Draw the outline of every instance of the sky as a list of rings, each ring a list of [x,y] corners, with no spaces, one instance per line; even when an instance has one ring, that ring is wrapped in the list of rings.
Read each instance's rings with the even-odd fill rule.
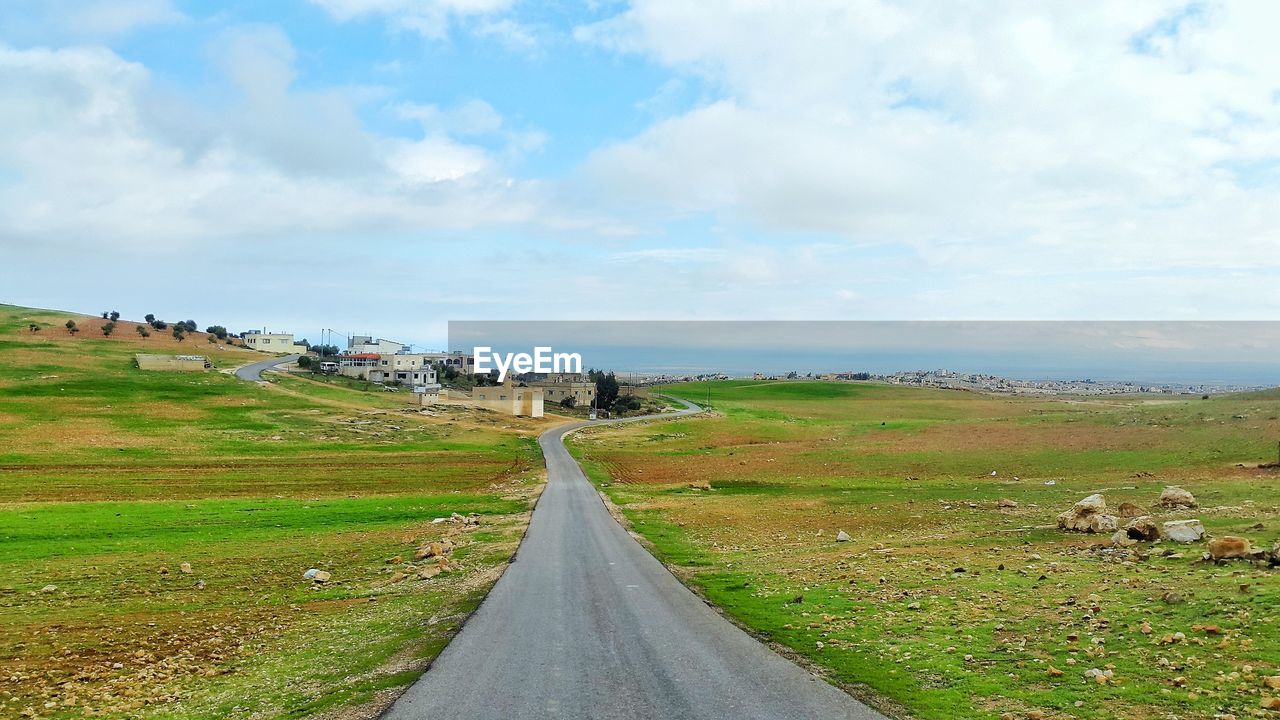
[[[322,328],[442,346],[449,320],[1273,320],[1280,314],[1280,54],[1273,50],[1280,5],[1270,1],[1028,3],[1022,0],[653,1],[383,0],[8,0],[0,5],[0,302],[94,313],[102,311],[287,331],[316,341]]]

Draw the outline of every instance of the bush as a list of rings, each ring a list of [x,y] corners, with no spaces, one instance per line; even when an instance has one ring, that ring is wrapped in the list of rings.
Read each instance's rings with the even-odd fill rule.
[[[121,315],[118,311],[111,311],[109,315],[109,320],[114,323],[114,322],[118,321]]]
[[[79,331],[77,324],[74,320],[69,320],[64,324],[69,333],[73,335]]]
[[[310,368],[312,365],[312,358],[308,355],[303,355],[298,358],[297,363],[301,368]]]
[[[138,325],[135,329],[138,334],[144,339],[150,336],[151,334],[150,330],[146,326]]]
[[[182,342],[185,338],[185,325],[181,323],[173,325],[172,334],[177,341]]]
[[[642,405],[641,401],[637,397],[630,395],[625,395],[617,398],[613,404],[612,409],[616,411],[631,411],[640,409]]]
[[[570,409],[576,407],[577,402],[575,396],[568,396],[561,400],[558,404],[562,407]]]
[[[101,331],[104,337],[109,337],[114,331],[116,327],[115,322],[110,321],[101,326]]]

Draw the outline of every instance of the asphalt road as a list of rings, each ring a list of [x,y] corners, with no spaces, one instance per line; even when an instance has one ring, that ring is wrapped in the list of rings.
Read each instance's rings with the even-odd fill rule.
[[[679,582],[610,516],[599,496],[562,444],[564,434],[590,423],[575,423],[548,430],[539,439],[548,467],[549,479],[516,557],[481,606],[423,676],[382,717],[392,720],[519,718],[648,719],[880,718],[884,717],[777,654],[718,615]]]
[[[249,364],[236,369],[235,373],[237,377],[243,380],[254,382],[263,380],[261,373],[266,370],[274,366],[291,362],[296,361],[300,356],[296,354],[292,355],[275,357]]]

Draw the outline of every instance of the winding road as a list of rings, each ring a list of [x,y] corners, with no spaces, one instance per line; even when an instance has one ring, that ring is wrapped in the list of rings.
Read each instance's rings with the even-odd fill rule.
[[[294,355],[272,357],[261,361],[256,362],[240,367],[235,370],[235,375],[242,380],[253,382],[259,382],[264,381],[260,373],[277,365],[285,364],[296,361],[301,355],[293,354]]]
[[[712,720],[830,718],[866,720],[883,716],[777,654],[717,614],[670,573],[617,523],[562,443],[565,434],[594,423],[580,422],[549,429],[538,438],[548,467],[548,481],[514,560],[473,616],[422,677],[382,716],[390,720],[438,720],[451,718],[696,719]],[[681,416],[701,409],[687,402]],[[674,415],[602,421],[608,423]]]

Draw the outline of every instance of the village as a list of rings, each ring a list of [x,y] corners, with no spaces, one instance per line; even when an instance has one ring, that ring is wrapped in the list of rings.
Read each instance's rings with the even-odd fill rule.
[[[292,333],[249,330],[237,337],[229,334],[219,339],[233,345],[237,339],[245,348],[285,358],[271,369],[356,382],[364,388],[407,393],[410,406],[430,406],[442,403],[462,404],[513,416],[540,418],[551,408],[561,414],[586,414],[590,419],[641,408],[648,392],[637,386],[620,395],[618,382],[612,373],[555,372],[549,373],[528,372],[501,377],[495,372],[477,372],[476,357],[464,351],[416,351],[406,343],[365,335],[348,335],[345,348],[297,341]],[[140,371],[203,371],[213,366],[204,355],[166,355],[139,353],[134,359]]]

